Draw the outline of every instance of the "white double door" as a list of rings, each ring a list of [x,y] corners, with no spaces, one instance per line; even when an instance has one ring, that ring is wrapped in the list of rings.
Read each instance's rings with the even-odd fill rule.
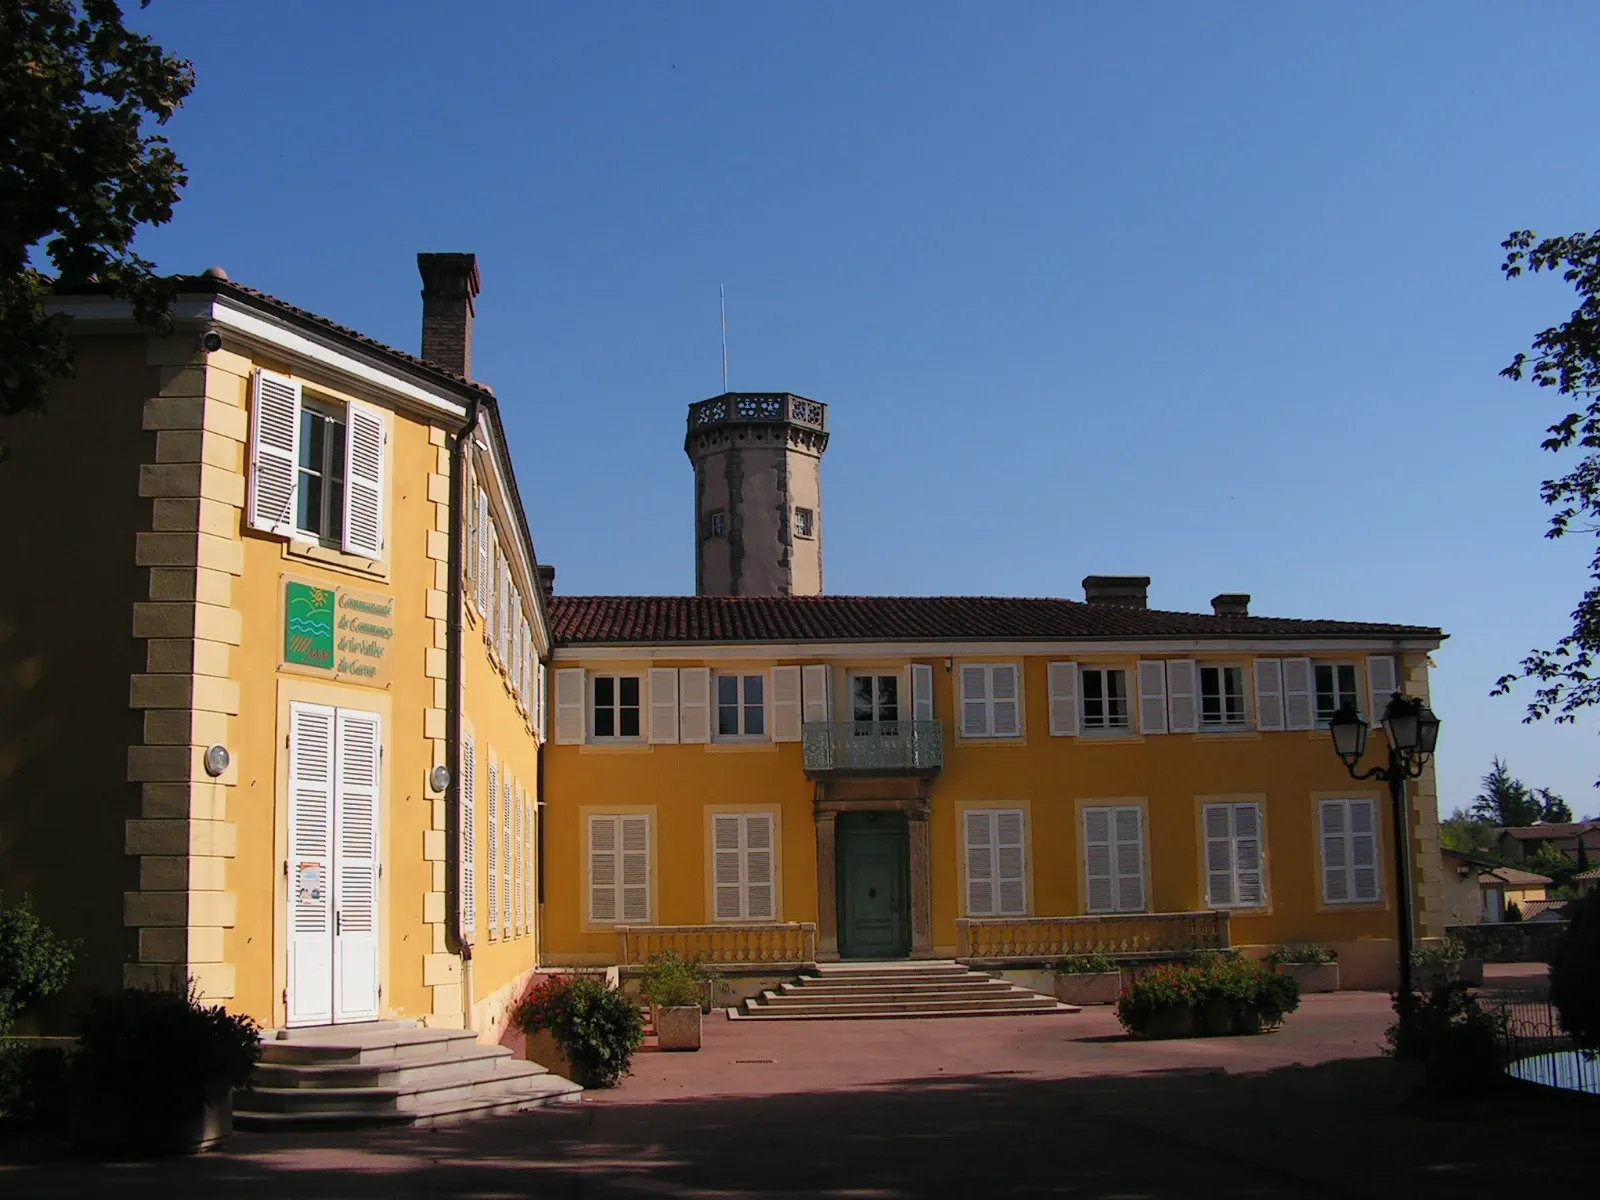
[[[290,706],[289,754],[287,1023],[292,1026],[367,1021],[379,1018],[379,836],[382,724],[379,714],[296,702]]]

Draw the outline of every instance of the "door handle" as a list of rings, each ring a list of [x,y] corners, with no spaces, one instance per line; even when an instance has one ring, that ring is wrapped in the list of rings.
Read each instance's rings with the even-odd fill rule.
[[[335,917],[335,937],[340,936],[341,930],[341,915],[337,910],[334,915]]]

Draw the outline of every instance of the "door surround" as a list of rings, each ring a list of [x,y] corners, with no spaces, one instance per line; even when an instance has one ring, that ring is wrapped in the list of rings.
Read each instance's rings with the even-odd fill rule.
[[[934,958],[931,930],[931,901],[928,779],[891,779],[819,781],[815,788],[814,813],[817,840],[818,918],[817,961],[839,962],[838,927],[837,817],[841,812],[904,812],[908,823],[911,933],[911,960]]]

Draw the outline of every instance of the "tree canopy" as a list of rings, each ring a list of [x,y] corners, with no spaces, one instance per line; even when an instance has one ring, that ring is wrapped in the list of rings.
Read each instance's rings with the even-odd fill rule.
[[[100,283],[133,304],[138,319],[160,325],[169,319],[170,288],[131,247],[139,227],[168,221],[187,177],[164,137],[147,128],[164,124],[194,88],[191,63],[171,56],[149,38],[129,31],[115,0],[9,0],[0,6],[0,416],[40,409],[45,404],[52,381],[72,373],[65,318],[44,312],[52,280],[37,264],[42,254],[62,284]]]
[[[1480,780],[1483,791],[1473,798],[1471,812],[1474,817],[1498,827],[1515,827],[1535,824],[1541,818],[1542,806],[1522,781],[1512,776],[1507,765],[1496,756],[1492,761],[1491,770]]]

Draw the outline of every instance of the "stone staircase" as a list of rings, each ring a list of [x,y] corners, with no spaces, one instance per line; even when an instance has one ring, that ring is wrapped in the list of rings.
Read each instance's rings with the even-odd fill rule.
[[[819,964],[814,975],[806,975],[727,1010],[730,1020],[820,1020],[1033,1015],[1078,1012],[1078,1008],[952,962],[905,962]]]
[[[235,1122],[240,1128],[281,1129],[433,1125],[580,1099],[582,1088],[537,1064],[514,1059],[509,1048],[480,1044],[472,1031],[425,1029],[414,1023],[394,1021],[264,1032],[263,1053],[249,1087],[234,1094]]]

